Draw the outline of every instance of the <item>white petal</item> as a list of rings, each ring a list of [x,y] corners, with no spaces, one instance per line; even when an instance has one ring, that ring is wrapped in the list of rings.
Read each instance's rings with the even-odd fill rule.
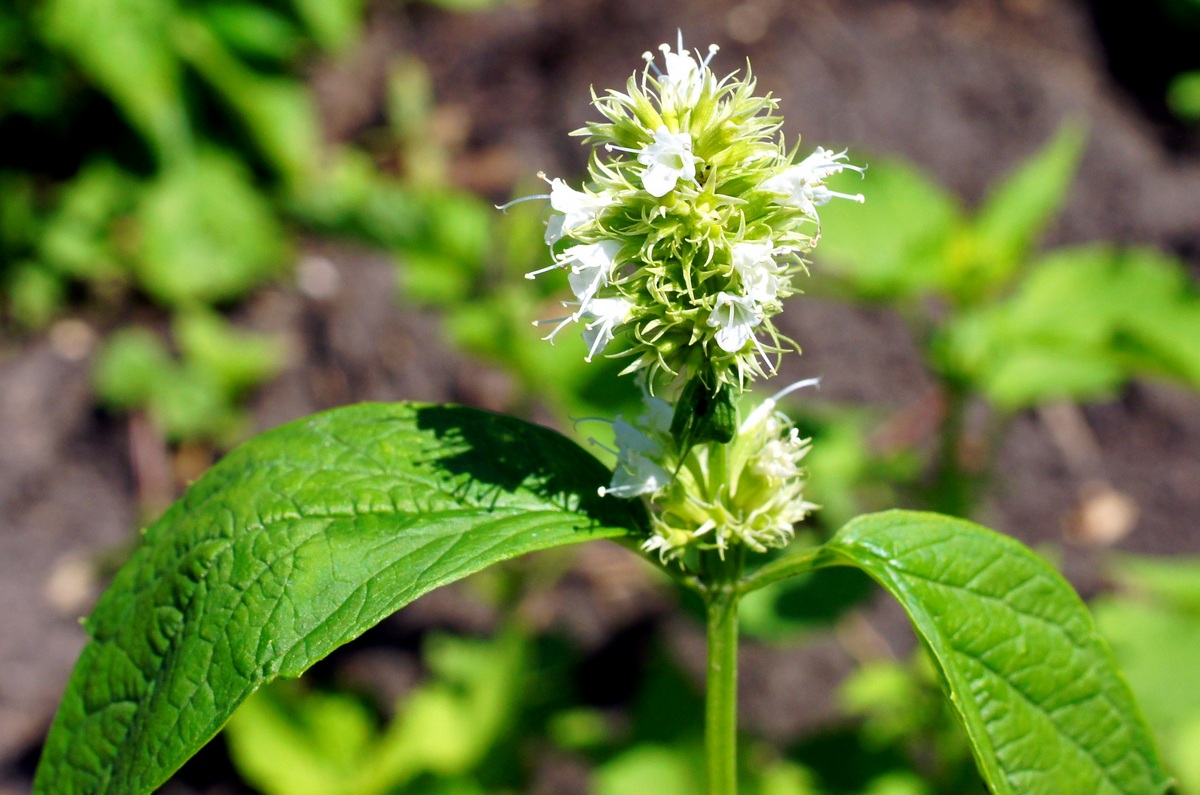
[[[723,350],[730,353],[737,353],[743,349],[752,336],[751,326],[747,324],[734,324],[720,328],[715,336],[719,347]]]
[[[749,297],[732,295],[721,291],[717,297],[717,302],[707,321],[708,326],[718,328],[715,338],[719,347],[727,352],[734,353],[741,351],[752,336],[752,329],[762,321],[762,315],[756,303]]]
[[[648,193],[657,198],[665,195],[675,187],[680,173],[675,169],[671,168],[660,163],[653,163],[643,174],[643,184]]]
[[[562,214],[553,214],[548,220],[546,225],[545,238],[546,245],[552,246],[563,237],[564,217]]]

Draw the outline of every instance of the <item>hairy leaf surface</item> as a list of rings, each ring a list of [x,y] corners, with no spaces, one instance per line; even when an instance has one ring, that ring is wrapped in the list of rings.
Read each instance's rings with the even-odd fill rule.
[[[514,419],[459,407],[365,404],[338,409],[284,426],[248,442],[211,469],[147,532],[144,544],[115,579],[86,625],[91,639],[78,662],[48,740],[35,783],[37,793],[140,793],[152,791],[217,732],[250,692],[277,676],[293,677],[423,593],[505,559],[547,547],[627,534],[645,525],[641,503],[599,498],[597,491],[611,476],[592,456],[558,434]]]

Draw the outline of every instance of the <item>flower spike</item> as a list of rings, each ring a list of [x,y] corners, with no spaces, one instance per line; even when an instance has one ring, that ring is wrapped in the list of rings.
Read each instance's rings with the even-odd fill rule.
[[[805,256],[816,243],[819,227],[818,208],[834,198],[862,198],[829,190],[824,180],[843,170],[863,171],[849,162],[846,152],[819,147],[797,163],[783,141],[776,99],[755,95],[755,82],[749,73],[718,78],[710,66],[719,49],[714,43],[703,53],[685,48],[681,31],[675,41],[643,54],[644,68],[621,89],[592,97],[601,119],[576,132],[594,146],[585,183],[577,188],[548,177],[550,210],[544,238],[554,254],[554,264],[526,274],[531,278],[563,268],[579,309],[564,323],[581,322],[588,361],[604,351],[631,359],[627,371],[642,370],[651,388],[679,379],[701,378],[710,392],[725,384],[741,392],[750,380],[773,375],[779,354],[797,346],[778,331],[773,322],[786,298],[796,293],[795,277],[804,272]]]

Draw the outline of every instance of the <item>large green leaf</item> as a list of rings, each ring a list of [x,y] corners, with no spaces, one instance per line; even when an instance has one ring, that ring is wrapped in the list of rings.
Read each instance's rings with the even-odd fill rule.
[[[38,793],[139,793],[151,791],[215,734],[245,697],[276,676],[294,677],[336,648],[425,592],[501,561],[533,550],[628,533],[645,525],[641,504],[597,496],[610,474],[589,454],[556,433],[513,419],[460,407],[366,404],[335,410],[276,429],[240,447],[208,472],[147,533],[144,545],[117,576],[86,625],[91,638],[76,667],[47,742],[34,787]]]
[[[979,766],[995,795],[1085,795],[1113,794],[1147,795],[1164,791],[1167,783],[1148,732],[1128,688],[1081,600],[1053,568],[1015,540],[962,520],[931,514],[896,511],[862,517],[845,526],[828,545],[830,551],[865,570],[901,603],[938,664],[974,749]]]
[[[980,770],[995,795],[1152,795],[1163,792],[1168,784],[1150,736],[1129,689],[1082,601],[1054,569],[1017,541],[966,521],[929,513],[892,511],[860,517],[843,527],[826,546],[810,554],[773,562],[751,581],[752,588],[816,566],[850,564],[865,570],[900,602],[936,662],[971,743]]]

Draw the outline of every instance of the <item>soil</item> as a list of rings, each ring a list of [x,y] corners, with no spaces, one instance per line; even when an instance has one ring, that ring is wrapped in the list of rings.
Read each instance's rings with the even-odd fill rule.
[[[361,48],[338,62],[315,64],[313,78],[331,139],[352,139],[380,120],[388,59],[407,51],[428,63],[449,138],[456,141],[455,180],[501,201],[538,170],[565,177],[581,172],[586,152],[567,133],[589,119],[588,86],[621,86],[644,52],[683,29],[690,44],[721,43],[720,61],[735,67],[751,56],[760,86],[779,96],[790,129],[808,141],[909,158],[973,205],[994,181],[1048,139],[1066,117],[1086,119],[1091,137],[1070,203],[1046,240],[1053,245],[1102,240],[1153,245],[1178,254],[1200,275],[1200,148],[1195,133],[1170,122],[1161,108],[1165,69],[1132,70],[1128,49],[1146,35],[1144,19],[1125,38],[1117,5],[1059,0],[796,0],[550,0],[513,3],[487,14],[450,16],[423,6],[378,5]],[[89,372],[100,322],[83,316],[60,322],[39,338],[5,341],[0,351],[0,568],[0,708],[0,795],[26,793],[39,744],[84,636],[77,621],[96,599],[107,563],[125,550],[144,510],[160,504],[174,489],[167,467],[186,478],[209,462],[204,451],[169,451],[143,421],[99,412],[91,396]],[[1200,396],[1167,385],[1138,382],[1108,404],[1022,414],[1002,440],[996,481],[979,519],[1028,542],[1065,541],[1064,566],[1085,593],[1100,586],[1091,563],[1096,543],[1114,540],[1118,548],[1164,554],[1200,554]],[[240,324],[285,333],[293,351],[287,371],[253,400],[255,426],[263,429],[326,407],[362,400],[456,401],[504,411],[515,393],[506,376],[450,349],[434,315],[396,297],[393,265],[373,252],[323,240],[304,241],[300,271],[321,275],[324,290],[280,284],[237,313]],[[790,362],[785,377],[822,373],[821,400],[874,406],[895,418],[928,413],[930,379],[900,320],[882,309],[801,298],[787,316],[785,332],[804,342],[805,355]],[[786,649],[747,644],[743,666],[744,725],[748,731],[784,742],[838,717],[828,694],[858,659],[878,653],[903,653],[911,642],[897,608],[880,599],[848,626]],[[674,611],[675,597],[632,558],[614,547],[587,547],[556,591],[527,606],[543,625],[556,627],[587,652],[602,656],[635,629],[634,654],[655,642],[671,650],[696,682],[700,627]],[[459,589],[433,593],[393,619],[390,632],[418,632],[433,625],[485,632],[495,617]],[[538,792],[585,792],[586,776],[568,759],[550,758],[539,775]],[[379,687],[401,693],[411,682],[412,658],[399,653],[372,668]],[[173,786],[176,792],[236,792],[236,786],[201,776]],[[1101,539],[1105,516],[1136,510],[1131,533]],[[1174,39],[1165,38],[1160,60],[1175,65]]]

